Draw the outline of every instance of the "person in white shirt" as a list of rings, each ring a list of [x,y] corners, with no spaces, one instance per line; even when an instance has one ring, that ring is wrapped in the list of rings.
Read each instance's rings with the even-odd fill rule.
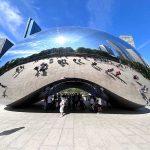
[[[98,103],[101,107],[102,103],[102,100],[99,96],[99,98],[97,98],[98,102]]]
[[[86,108],[87,109],[89,109],[90,105],[89,99],[85,97],[83,97],[84,101],[83,101]]]
[[[62,118],[64,115],[64,109],[66,100],[64,94],[61,99],[60,105],[60,109],[59,110]]]

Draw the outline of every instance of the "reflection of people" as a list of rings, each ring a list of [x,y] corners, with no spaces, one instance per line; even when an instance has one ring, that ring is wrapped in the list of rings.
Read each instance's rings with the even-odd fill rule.
[[[147,101],[147,105],[149,105],[150,103],[150,97]]]
[[[146,88],[145,84],[143,87],[142,85],[141,92],[146,93],[148,92],[148,88]]]
[[[37,78],[40,74],[39,69],[39,67],[37,66],[33,69],[37,71],[35,76],[37,76]]]
[[[107,69],[105,72],[107,73],[115,71],[114,70],[114,68],[110,68],[112,69]]]
[[[60,109],[61,117],[63,117],[64,113],[65,101],[65,96],[63,94],[61,100],[60,105]]]
[[[139,90],[144,100],[145,98],[146,102],[148,99],[146,95],[145,95],[148,91],[148,87],[147,89],[145,85],[143,86],[141,86],[143,87]]]
[[[137,75],[133,75],[133,79],[138,80],[139,80],[139,77]]]
[[[121,72],[120,71],[116,71],[115,77],[116,76],[117,77],[121,75]]]

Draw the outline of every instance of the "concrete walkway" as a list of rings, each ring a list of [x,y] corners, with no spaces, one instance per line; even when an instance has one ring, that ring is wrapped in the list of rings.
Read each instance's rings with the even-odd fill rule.
[[[150,110],[143,110],[135,112],[125,111],[119,111],[112,113],[93,114],[91,113],[72,113],[60,118],[58,113],[45,113],[38,111],[34,110],[34,112],[9,111],[4,109],[4,106],[0,105],[0,150],[150,150]]]

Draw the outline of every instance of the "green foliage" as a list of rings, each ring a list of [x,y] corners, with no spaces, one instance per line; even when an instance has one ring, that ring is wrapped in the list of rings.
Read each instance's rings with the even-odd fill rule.
[[[70,88],[66,89],[60,92],[63,93],[77,93],[80,94],[78,93],[86,95],[89,94],[85,91],[78,88]]]
[[[101,50],[87,48],[81,47],[79,47],[76,51],[76,52],[81,54],[85,54],[89,57],[94,56],[92,57],[101,58],[108,59],[113,61],[117,61],[118,63],[118,59],[116,57],[112,56],[108,53],[104,51],[99,51]]]

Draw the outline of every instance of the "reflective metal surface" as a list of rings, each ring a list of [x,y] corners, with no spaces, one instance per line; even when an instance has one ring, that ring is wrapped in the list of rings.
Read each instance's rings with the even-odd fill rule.
[[[60,82],[64,79],[77,79],[72,81],[75,82],[78,80],[85,80],[85,86],[88,82],[93,83],[90,85],[96,85],[104,88],[107,93],[112,99],[112,104],[114,100],[115,101],[127,107],[135,108],[140,107],[144,105],[144,101],[138,89],[140,87],[133,79],[133,74],[138,74],[141,83],[146,85],[150,85],[148,80],[144,78],[141,74],[133,70],[130,70],[127,66],[121,69],[121,77],[118,78],[115,74],[118,69],[119,62],[117,58],[108,54],[112,54],[111,51],[112,51],[127,59],[132,60],[136,59],[142,62],[142,60],[140,56],[132,46],[120,39],[107,33],[100,31],[86,28],[72,27],[61,27],[59,28],[53,28],[49,30],[40,32],[33,35],[29,37],[18,43],[5,53],[3,57],[0,60],[0,66],[2,66],[0,72],[0,102],[9,105],[24,102],[32,103],[39,100],[37,97],[39,96],[40,92],[44,91],[46,87],[53,87],[52,84],[58,82]],[[63,51],[67,49],[75,51],[82,46],[86,51],[91,50],[94,52],[94,50],[108,51],[106,59],[102,58],[102,59],[92,55],[89,58],[89,55],[84,56],[82,52],[79,57],[76,52],[66,57],[63,56],[63,60],[57,56],[53,56],[47,52],[52,51],[54,47],[58,49],[61,47]],[[111,68],[115,68],[113,74],[107,74],[106,70]],[[93,68],[93,61],[97,61],[97,66]],[[40,52],[45,51],[37,55],[32,55]],[[43,68],[43,63],[46,69],[42,70]],[[81,60],[77,63],[76,60]],[[65,86],[62,84],[61,88]],[[102,52],[99,56],[101,57]],[[45,57],[48,55],[49,57]],[[71,84],[72,86],[75,84]]]
[[[0,62],[0,66],[4,65],[7,61],[14,59],[28,56],[32,54],[37,53],[43,50],[54,48],[65,47],[70,47],[74,49],[74,50],[78,48],[78,47],[82,47],[94,49],[98,49],[100,45],[106,45],[114,51],[117,50],[109,43],[112,42],[117,46],[118,46],[120,51],[122,51],[125,55],[127,59],[134,60],[133,56],[130,55],[126,50],[126,49],[130,49],[136,53],[139,58],[140,58],[140,56],[133,47],[124,41],[120,39],[119,38],[109,34],[102,31],[94,30],[94,29],[75,27],[60,27],[58,28],[53,28],[46,31],[43,31],[35,34],[29,37],[18,43],[14,46],[1,58]]]

